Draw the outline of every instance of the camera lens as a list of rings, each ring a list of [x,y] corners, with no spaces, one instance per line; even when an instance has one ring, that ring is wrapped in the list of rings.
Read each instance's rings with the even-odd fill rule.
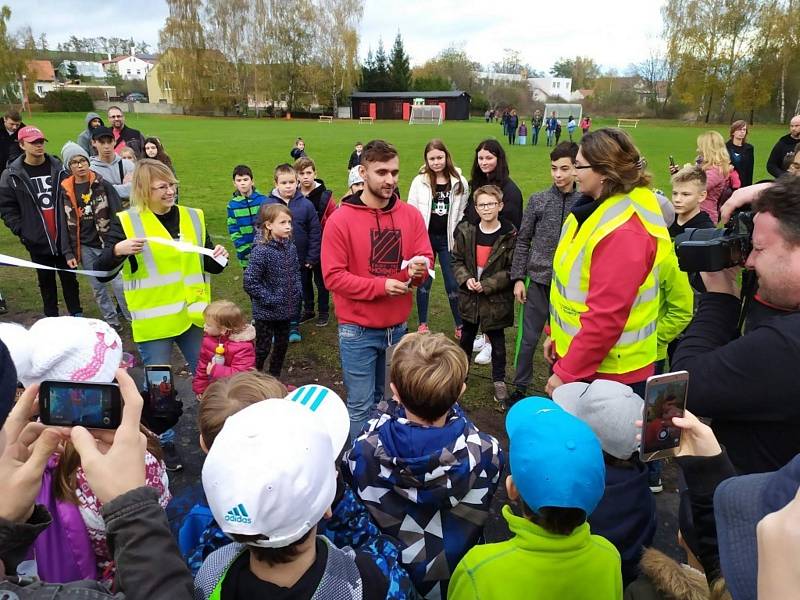
[[[102,419],[104,425],[109,425],[111,421],[112,420],[108,417],[103,417],[103,421]]]

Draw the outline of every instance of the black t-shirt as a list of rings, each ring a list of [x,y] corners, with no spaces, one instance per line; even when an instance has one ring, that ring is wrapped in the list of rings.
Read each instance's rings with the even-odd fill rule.
[[[51,238],[55,239],[57,235],[57,225],[55,199],[52,188],[50,159],[46,157],[43,163],[39,165],[30,165],[23,160],[22,165],[30,179],[37,204],[41,211]]]
[[[88,181],[83,183],[75,183],[75,193],[77,204],[80,210],[80,239],[81,245],[96,248],[102,248],[102,242],[97,230],[96,224],[93,211],[93,207],[90,201],[91,197],[90,183]]]
[[[245,552],[235,560],[229,569],[222,586],[221,600],[249,600],[267,597],[271,600],[311,600],[324,575],[328,554],[328,544],[323,540],[317,537],[316,548],[317,553],[315,561],[305,574],[289,589],[257,578],[249,569],[249,552]],[[362,579],[362,596],[364,600],[382,600],[386,597],[388,583],[384,575],[368,555],[356,553],[355,562]]]
[[[448,221],[448,215],[450,210],[451,200],[451,190],[449,182],[444,184],[437,184],[434,192],[433,192],[428,231],[430,235],[447,235]]]
[[[706,212],[701,211],[682,225],[679,225],[677,219],[677,215],[674,223],[669,228],[669,233],[672,239],[685,232],[686,229],[691,228],[697,228],[702,229],[715,227],[709,216]]]

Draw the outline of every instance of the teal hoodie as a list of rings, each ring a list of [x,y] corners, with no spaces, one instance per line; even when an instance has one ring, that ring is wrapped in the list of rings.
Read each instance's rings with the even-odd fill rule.
[[[448,600],[511,600],[533,598],[540,600],[620,600],[623,595],[620,554],[606,538],[591,534],[589,523],[584,523],[567,536],[552,534],[525,518],[514,515],[510,507],[506,505],[501,509],[514,537],[504,542],[475,546],[465,555],[456,568],[450,581]]]

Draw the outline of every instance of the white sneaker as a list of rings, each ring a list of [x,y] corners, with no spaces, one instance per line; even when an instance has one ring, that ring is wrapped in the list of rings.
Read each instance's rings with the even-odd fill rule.
[[[481,365],[486,365],[491,363],[491,354],[492,348],[491,343],[486,342],[480,351],[474,359],[474,363]]]
[[[481,334],[476,337],[474,341],[472,349],[473,353],[482,351],[482,350],[486,344],[486,340],[485,336]]]

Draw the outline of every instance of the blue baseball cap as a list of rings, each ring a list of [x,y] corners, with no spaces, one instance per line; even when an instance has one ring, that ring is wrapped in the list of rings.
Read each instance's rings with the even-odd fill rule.
[[[586,512],[587,516],[593,512],[603,495],[605,487],[605,467],[600,443],[590,427],[578,418],[566,412],[552,401],[541,397],[528,397],[516,403],[507,413],[506,426],[510,444],[509,461],[513,480],[527,506],[537,512],[543,507],[578,508]]]

